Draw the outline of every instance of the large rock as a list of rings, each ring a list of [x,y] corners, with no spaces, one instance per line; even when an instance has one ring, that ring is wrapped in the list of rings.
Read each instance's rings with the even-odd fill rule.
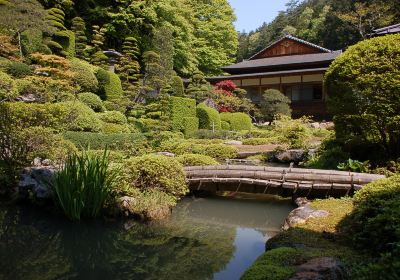
[[[342,280],[346,279],[346,271],[343,264],[335,258],[327,257],[318,258],[312,259],[305,263],[297,267],[296,272],[289,280]]]
[[[288,230],[288,229],[296,226],[297,225],[306,223],[307,220],[315,218],[321,218],[329,216],[329,212],[323,210],[319,210],[313,209],[308,201],[302,198],[298,198],[296,201],[299,207],[290,212],[288,216],[285,221],[283,228],[284,230]]]
[[[302,149],[291,149],[293,150],[279,151],[275,152],[274,155],[273,159],[278,162],[283,163],[292,163],[290,162],[298,163],[304,160],[307,155],[306,151]]]
[[[32,194],[34,198],[39,199],[47,199],[51,197],[51,191],[47,185],[54,179],[55,172],[58,170],[53,166],[39,166],[37,167],[33,167],[25,168],[22,172],[20,176],[20,180],[18,184],[18,192],[21,198],[28,198]]]

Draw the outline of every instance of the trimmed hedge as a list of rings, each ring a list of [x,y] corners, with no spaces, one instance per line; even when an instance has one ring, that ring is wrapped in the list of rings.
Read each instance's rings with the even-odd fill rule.
[[[187,117],[183,119],[184,127],[183,132],[185,136],[189,136],[192,135],[198,131],[199,125],[199,119],[195,117]]]
[[[108,123],[124,125],[127,124],[127,119],[125,115],[118,111],[109,111],[99,114],[98,115],[101,121]]]
[[[197,106],[197,116],[199,119],[199,128],[202,129],[208,129],[212,130],[213,128],[216,130],[220,130],[221,128],[221,119],[218,111],[202,103]]]
[[[172,78],[171,85],[174,97],[175,96],[180,97],[184,96],[184,87],[182,79],[178,76],[173,76]]]
[[[229,130],[227,131],[231,130],[231,126],[230,126],[229,122],[223,121],[221,121],[221,129],[224,130]]]
[[[79,85],[81,88],[81,92],[96,92],[98,88],[99,84],[98,80],[93,72],[92,67],[90,64],[85,61],[77,59],[72,59],[71,62],[71,69],[74,73],[75,71],[74,79],[75,83]]]
[[[184,154],[177,157],[176,158],[179,162],[185,166],[208,166],[219,165],[219,162],[217,161],[213,158],[209,156],[197,154]]]
[[[127,148],[136,143],[145,141],[145,137],[141,134],[126,134],[122,133],[114,134],[92,133],[88,132],[76,132],[68,131],[63,134],[64,138],[72,142],[79,148],[85,148],[90,147],[90,149],[98,150],[107,147],[112,150],[123,150]]]
[[[124,92],[123,92],[121,80],[117,74],[107,71],[105,71],[109,74],[108,80],[104,85],[104,96],[105,100],[114,100],[118,99],[122,97]]]
[[[102,112],[106,109],[105,108],[100,97],[93,93],[89,92],[84,92],[86,93],[82,93],[78,94],[78,99],[83,103],[89,107],[96,112]]]
[[[102,124],[102,132],[106,134],[110,134],[125,133],[130,133],[131,131],[128,125],[124,125],[112,123],[108,123],[104,122]]]
[[[251,119],[247,114],[243,113],[222,113],[221,115],[220,113],[221,120],[226,122],[230,124],[230,129],[236,131],[247,130],[251,130],[252,128],[252,123]]]
[[[193,99],[178,97],[170,97],[169,102],[169,110],[172,126],[172,130],[178,132],[184,132],[186,126],[183,118],[196,118],[196,101]]]

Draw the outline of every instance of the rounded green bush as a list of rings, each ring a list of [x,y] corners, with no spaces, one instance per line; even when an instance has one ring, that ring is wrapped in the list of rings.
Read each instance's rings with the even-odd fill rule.
[[[0,101],[3,99],[9,98],[13,98],[17,96],[18,94],[17,86],[13,78],[12,78],[7,74],[3,72],[0,71]]]
[[[24,63],[20,62],[10,62],[6,67],[6,72],[10,75],[16,78],[22,78],[33,74],[33,72],[30,66]]]
[[[98,118],[97,115],[91,108],[80,102],[74,101],[67,102],[57,103],[52,107],[59,106],[65,113],[65,120],[66,129],[72,131],[98,132],[101,131],[101,122]]]
[[[238,131],[245,130],[251,130],[252,128],[252,122],[250,116],[244,113],[220,113],[221,121],[224,121],[230,124],[230,130]]]
[[[81,87],[81,91],[84,92],[96,92],[99,84],[90,64],[84,61],[77,59],[72,59],[71,64],[71,69],[74,73],[75,71],[74,79],[75,83],[79,85]]]
[[[112,123],[108,123],[104,122],[102,124],[102,132],[106,134],[126,133],[130,133],[131,132],[128,125],[124,125]]]
[[[208,166],[219,165],[219,162],[217,161],[213,158],[209,156],[197,154],[186,154],[179,156],[176,158],[179,162],[185,166]]]
[[[89,92],[84,92],[86,93],[82,93],[78,94],[78,99],[83,103],[89,107],[96,112],[102,112],[106,109],[105,108],[100,97],[93,93]]]
[[[231,126],[230,126],[229,122],[223,121],[221,121],[221,129],[224,130],[229,130],[227,131],[231,130]]]
[[[104,122],[109,123],[118,124],[122,125],[127,124],[127,119],[125,115],[118,111],[109,111],[99,114],[98,115],[100,119]]]
[[[217,130],[221,129],[221,121],[220,116],[218,111],[213,108],[207,106],[203,103],[197,106],[197,116],[199,119],[199,128],[202,129],[213,129]]]
[[[400,174],[389,178],[376,181],[365,186],[355,194],[354,201],[355,208],[349,219],[345,224],[345,228],[349,231],[354,240],[354,244],[358,247],[363,248],[367,248],[376,255],[392,251],[394,243],[400,244]]]
[[[162,191],[173,196],[184,196],[188,191],[185,174],[182,165],[175,159],[163,156],[149,155],[144,155],[146,156],[128,159],[124,164],[125,179],[131,187],[135,187],[144,190],[149,190],[153,189]]]

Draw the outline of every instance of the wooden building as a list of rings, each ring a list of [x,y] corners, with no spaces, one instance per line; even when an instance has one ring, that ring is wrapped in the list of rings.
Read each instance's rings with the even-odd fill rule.
[[[400,33],[400,23],[398,24],[397,24],[381,28],[373,30],[372,36],[383,36],[387,35],[396,34]]]
[[[262,96],[267,89],[278,89],[292,100],[293,117],[299,117],[304,115],[313,116],[317,119],[323,119],[328,118],[326,107],[327,93],[323,84],[323,78],[324,74],[333,60],[342,53],[339,51],[333,51],[289,35],[288,34],[243,62],[224,67],[223,70],[231,75],[227,76],[210,77],[209,82],[216,83],[223,80],[231,80],[238,86],[246,90],[250,99],[256,103],[260,103]]]

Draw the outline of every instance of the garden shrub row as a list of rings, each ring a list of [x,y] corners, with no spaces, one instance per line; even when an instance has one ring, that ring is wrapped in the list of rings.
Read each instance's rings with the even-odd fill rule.
[[[112,150],[122,150],[130,148],[131,146],[135,144],[146,140],[144,136],[138,133],[136,134],[125,133],[113,134],[93,133],[89,132],[78,132],[68,131],[63,134],[64,138],[70,141],[75,144],[79,148],[86,148],[88,147],[95,150],[104,149],[107,147]]]

